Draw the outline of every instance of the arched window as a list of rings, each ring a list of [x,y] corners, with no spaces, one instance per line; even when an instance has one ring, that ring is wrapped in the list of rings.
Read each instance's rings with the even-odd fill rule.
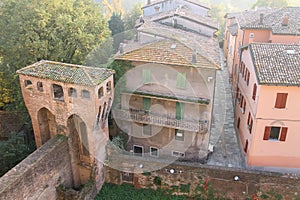
[[[90,92],[87,90],[82,90],[81,93],[82,98],[86,99],[90,99]]]
[[[43,83],[41,82],[37,82],[37,87],[38,91],[43,92]]]
[[[25,88],[29,90],[32,90],[33,88],[32,82],[30,80],[25,80],[24,82],[25,84]]]
[[[55,84],[52,85],[53,89],[53,96],[55,100],[60,101],[64,101],[64,94],[62,86]]]
[[[99,100],[102,96],[103,98],[104,92],[103,91],[103,87],[101,87],[100,89],[99,87],[98,94],[98,98]]]
[[[72,97],[77,97],[77,92],[75,88],[69,88],[68,93],[69,96]]]
[[[111,91],[111,86],[112,88],[111,83],[111,81],[109,81],[108,83],[107,81],[106,87],[107,93],[110,93]]]

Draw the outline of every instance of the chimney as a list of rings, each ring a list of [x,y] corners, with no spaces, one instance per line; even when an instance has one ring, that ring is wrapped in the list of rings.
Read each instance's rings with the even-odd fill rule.
[[[122,43],[121,42],[119,48],[120,54],[124,54],[124,44]]]
[[[197,54],[195,49],[192,54],[192,62],[193,64],[197,63]]]
[[[260,15],[260,20],[259,24],[262,25],[263,24],[264,14],[262,12]]]
[[[151,4],[151,0],[148,0],[147,3],[147,5],[150,5]]]
[[[289,20],[289,15],[286,15],[283,17],[282,26],[288,26]]]
[[[249,44],[253,43],[254,39],[254,33],[250,33],[249,36],[249,43],[248,41]]]

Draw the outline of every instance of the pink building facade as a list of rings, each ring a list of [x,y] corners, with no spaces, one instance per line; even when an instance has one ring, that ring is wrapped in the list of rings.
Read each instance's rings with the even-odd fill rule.
[[[299,53],[300,48],[299,45],[275,44],[263,43],[265,44],[253,43],[241,50],[241,63],[238,72],[237,97],[235,103],[235,123],[248,165],[253,166],[266,166],[281,167],[300,168],[300,155],[296,148],[300,145],[300,135],[297,133],[300,128],[300,117],[299,113],[300,109],[297,103],[299,96],[300,88],[299,69],[300,57]]]

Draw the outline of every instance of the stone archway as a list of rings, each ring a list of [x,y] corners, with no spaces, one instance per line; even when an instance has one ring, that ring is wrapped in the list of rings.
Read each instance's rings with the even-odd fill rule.
[[[68,118],[67,122],[69,142],[69,148],[71,159],[71,161],[73,176],[74,187],[77,188],[84,184],[89,180],[91,173],[91,162],[89,150],[89,144],[88,139],[87,128],[85,122],[77,115],[73,115]]]
[[[56,134],[56,123],[55,116],[46,108],[41,108],[38,112],[38,121],[40,133],[41,140],[42,144],[46,143],[50,138]]]

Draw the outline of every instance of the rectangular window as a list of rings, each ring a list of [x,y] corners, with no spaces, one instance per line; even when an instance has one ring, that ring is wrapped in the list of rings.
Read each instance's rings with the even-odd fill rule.
[[[184,73],[178,73],[177,76],[177,80],[176,87],[179,88],[184,89],[186,86],[186,74]]]
[[[271,140],[280,141],[284,141],[286,140],[287,132],[288,128],[286,127],[272,127],[269,126],[265,127],[265,130],[263,140]]]
[[[147,111],[150,110],[151,104],[151,100],[152,99],[143,97],[143,110]]]
[[[246,73],[245,80],[247,84],[247,87],[249,85],[250,75],[250,73],[248,69],[246,69]]]
[[[142,75],[143,83],[146,84],[150,83],[151,81],[151,73],[150,69],[143,69],[142,71]]]
[[[146,135],[152,135],[151,132],[151,125],[149,124],[143,124],[143,134]]]
[[[286,107],[286,104],[288,93],[277,93],[276,101],[275,104],[275,108],[277,108],[281,109]]]
[[[184,141],[184,131],[182,130],[175,129],[175,140]]]
[[[158,157],[158,148],[152,147],[150,147],[150,155],[156,157]]]
[[[250,135],[252,131],[253,121],[250,111],[248,115],[247,126],[250,133]]]
[[[252,98],[255,102],[257,90],[257,86],[256,83],[254,83],[253,88]]]
[[[183,109],[184,104],[180,102],[176,102],[176,119],[180,120],[183,119],[184,111],[184,107]]]
[[[181,152],[175,151],[173,151],[172,154],[172,156],[179,157],[185,157],[185,154]]]

